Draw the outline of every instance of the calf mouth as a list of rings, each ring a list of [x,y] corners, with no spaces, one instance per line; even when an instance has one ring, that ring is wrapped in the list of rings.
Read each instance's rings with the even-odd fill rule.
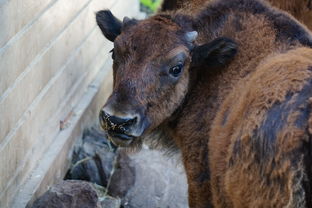
[[[114,145],[122,147],[127,147],[131,145],[135,139],[135,137],[127,134],[125,133],[117,132],[110,130],[106,133],[108,133],[108,137],[109,139]]]

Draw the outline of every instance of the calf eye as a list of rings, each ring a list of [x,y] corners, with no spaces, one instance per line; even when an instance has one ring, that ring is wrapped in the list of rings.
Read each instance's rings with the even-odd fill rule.
[[[178,77],[182,70],[183,66],[184,65],[180,64],[178,65],[177,65],[173,67],[170,68],[169,71],[170,74],[175,77]]]

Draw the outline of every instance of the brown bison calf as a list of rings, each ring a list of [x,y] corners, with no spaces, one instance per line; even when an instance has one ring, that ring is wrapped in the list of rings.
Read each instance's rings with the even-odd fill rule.
[[[205,9],[192,13],[182,10],[159,14],[142,21],[125,18],[123,24],[108,11],[97,12],[97,22],[106,38],[114,42],[113,57],[114,61],[113,66],[114,82],[113,91],[100,113],[100,121],[114,143],[124,146],[137,147],[141,145],[143,138],[157,144],[180,150],[188,179],[190,207],[202,208],[211,207],[312,207],[312,118],[311,114],[312,76],[312,37],[309,31],[290,16],[271,7],[261,1],[253,0],[215,0],[206,5]],[[238,45],[238,52],[235,56],[235,41]]]

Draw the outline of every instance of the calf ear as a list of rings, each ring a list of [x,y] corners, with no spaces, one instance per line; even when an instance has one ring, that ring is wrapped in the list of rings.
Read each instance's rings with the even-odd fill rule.
[[[192,66],[200,66],[204,65],[212,67],[218,67],[226,65],[227,63],[233,59],[237,52],[237,43],[232,40],[228,38],[222,37],[214,40],[206,44],[201,45],[194,48],[192,52]]]
[[[113,42],[117,36],[121,33],[121,29],[122,25],[121,21],[116,18],[109,10],[101,10],[96,13],[96,19],[97,23],[105,37],[109,40]]]

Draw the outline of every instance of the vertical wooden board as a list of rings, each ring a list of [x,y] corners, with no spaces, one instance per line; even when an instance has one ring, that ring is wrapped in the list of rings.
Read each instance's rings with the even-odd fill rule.
[[[18,121],[18,124],[14,127],[16,131],[12,131],[10,137],[15,138],[13,143],[10,138],[5,146],[0,147],[0,178],[4,175],[9,176],[8,180],[12,181],[5,194],[0,194],[0,201],[5,200],[10,201],[9,197],[6,200],[4,196],[10,197],[12,193],[17,190],[19,185],[23,183],[34,167],[38,162],[38,157],[40,159],[54,137],[58,132],[58,120],[60,119],[49,120],[58,109],[56,108],[60,107],[64,110],[66,108],[70,109],[68,106],[64,107],[60,103],[69,96],[77,97],[81,93],[83,89],[77,90],[77,92],[71,92],[73,85],[77,85],[80,78],[80,76],[76,76],[74,71],[71,72],[66,69],[64,73],[63,79],[55,79],[61,84],[48,84],[49,86],[43,94],[36,98],[30,107],[25,113],[26,117]],[[129,15],[129,7],[132,2],[125,4],[116,4],[121,7],[114,7],[114,10],[119,12],[123,15]],[[90,77],[94,76],[93,72],[82,75],[87,77],[81,79],[84,87],[86,86]],[[67,69],[79,68],[79,60],[72,65]],[[102,4],[95,4],[94,11],[104,8]],[[86,68],[87,63],[88,58],[82,59],[83,66],[79,69]],[[85,51],[76,57],[86,56],[86,51],[90,49],[81,49]],[[62,83],[68,83],[66,87],[67,91],[62,91],[63,87]],[[46,129],[50,129],[51,133],[47,133]],[[127,9],[124,12],[121,8]],[[90,42],[85,45],[92,45]],[[0,185],[0,190],[2,190],[1,183]],[[89,47],[93,49],[94,45]],[[17,173],[15,175],[11,174],[15,172]],[[71,79],[71,82],[66,82]],[[3,180],[1,179],[0,180],[0,184]]]
[[[12,197],[9,196],[16,196],[15,192],[18,190],[18,191],[22,191],[24,190],[17,188],[20,187],[22,183],[24,183],[27,176],[38,177],[43,177],[39,175],[33,176],[28,173],[28,172],[33,164],[30,164],[33,162],[31,158],[36,158],[35,156],[31,155],[27,155],[28,160],[26,160],[26,164],[24,164],[23,171],[20,171],[18,175],[14,178],[13,183],[4,191],[3,195],[0,196],[0,207],[2,208],[6,208],[6,206],[10,207],[9,205],[12,198]],[[61,157],[62,155],[62,161],[58,161],[57,166],[50,167],[50,168],[55,171],[48,176],[43,176],[49,178],[46,180],[51,180],[51,178],[50,177],[59,179],[63,177],[66,171],[66,169],[64,169],[66,165],[64,165],[65,163],[69,164],[69,161],[65,161],[63,156],[67,156],[67,152],[70,147],[69,145],[68,147],[66,147],[67,151],[63,151],[59,153],[62,153],[56,157]],[[40,148],[41,154],[44,152],[44,156],[40,156],[40,158],[45,157],[47,156],[45,155],[48,150],[42,150],[38,144],[36,144],[36,148]],[[31,194],[37,193],[36,188],[35,190],[31,190],[27,191],[27,194],[33,195]],[[40,191],[45,190],[46,190],[47,186],[48,185],[41,187]],[[44,181],[44,184],[52,184],[51,183],[51,181]],[[59,165],[62,165],[62,171],[59,167]],[[53,136],[57,134],[54,134],[59,132],[53,132]],[[36,152],[35,148],[32,152]],[[55,125],[58,126],[59,122]],[[82,128],[80,132],[81,134],[82,132]],[[44,135],[42,138],[44,141]],[[43,192],[39,192],[40,194]]]
[[[66,169],[70,163],[69,152],[72,148],[73,143],[76,138],[81,136],[84,127],[90,123],[90,117],[94,117],[87,112],[90,108],[94,108],[92,104],[95,97],[101,97],[99,98],[107,97],[111,89],[112,82],[111,75],[111,70],[107,76],[106,67],[112,65],[110,61],[98,75],[102,78],[106,76],[104,85],[100,87],[106,89],[104,94],[99,94],[99,87],[92,83],[92,87],[89,87],[87,92],[82,98],[81,102],[73,109],[76,118],[72,119],[72,125],[67,129],[61,132],[51,146],[51,147],[47,153],[44,157],[42,162],[42,166],[37,167],[34,174],[40,173],[41,176],[40,179],[33,177],[31,177],[23,187],[26,190],[21,190],[15,197],[13,205],[14,208],[25,208],[25,199],[31,199],[30,203],[44,192],[52,184],[56,183],[56,181],[61,180],[63,176],[66,172]],[[60,145],[63,140],[64,145]],[[27,192],[31,189],[31,193]],[[59,154],[55,154],[56,151]],[[105,76],[103,76],[103,71]],[[66,138],[65,140],[62,138]]]
[[[60,74],[53,84],[50,84],[50,86],[37,105],[31,112],[30,117],[17,131],[16,135],[13,135],[10,141],[2,151],[0,151],[0,164],[4,164],[4,168],[0,167],[0,184],[0,189],[5,189],[4,187],[8,181],[17,181],[16,177],[12,176],[13,172],[17,173],[19,172],[24,174],[17,177],[20,177],[27,175],[27,171],[24,167],[19,171],[20,166],[33,167],[37,161],[36,158],[40,158],[44,151],[48,146],[53,136],[57,134],[59,130],[59,125],[60,117],[55,118],[54,115],[58,110],[66,96],[71,94],[71,88],[75,85],[75,81],[80,78],[81,74],[87,74],[82,72],[88,67],[90,61],[92,61],[91,56],[96,54],[98,50],[93,45],[97,45],[98,48],[104,45],[97,41],[98,45],[90,42],[101,37],[96,29],[93,35],[91,35],[89,41],[80,49],[84,53],[78,53],[64,69],[62,74]],[[53,125],[49,117],[54,117],[53,121]],[[106,53],[111,46],[105,48]],[[15,152],[13,151],[19,149],[22,151]],[[1,180],[5,183],[1,185]],[[31,132],[27,131],[31,128]],[[10,155],[10,157],[6,157],[6,155]],[[35,157],[35,161],[31,159]],[[29,165],[30,162],[33,165]]]
[[[58,91],[55,91],[53,95],[48,91],[45,93],[49,100],[51,99],[51,102],[45,104],[40,106],[40,100],[38,101],[39,107],[36,108],[42,108],[40,113],[35,110],[29,110],[30,112],[29,116],[33,115],[36,120],[28,121],[29,125],[23,132],[23,136],[22,140],[18,137],[10,137],[17,139],[14,141],[9,141],[6,145],[1,148],[0,153],[1,157],[0,160],[2,159],[5,161],[1,161],[0,164],[4,164],[5,169],[4,170],[7,174],[0,172],[1,181],[6,182],[9,178],[1,178],[6,176],[11,177],[11,173],[15,171],[18,167],[20,163],[23,159],[26,153],[33,145],[34,139],[39,137],[38,133],[40,132],[39,124],[41,128],[44,125],[44,120],[39,120],[40,117],[45,116],[47,120],[49,116],[53,114],[53,110],[48,110],[58,108],[58,104],[52,105],[57,101],[64,98],[68,92],[67,88],[73,84],[74,80],[73,76],[66,76],[66,72],[73,73],[72,71],[79,69],[79,64],[81,64],[81,67],[85,66],[83,57],[79,56],[78,51],[76,55],[71,61],[71,65],[72,67],[69,71],[67,67],[62,70],[62,73],[57,75],[58,79],[63,79],[58,83]],[[55,77],[52,81],[53,83],[46,87],[54,90],[54,82],[58,80]],[[15,149],[22,149],[17,154],[13,154]],[[76,80],[81,74],[75,73]],[[88,47],[83,49],[87,50],[91,53],[92,52]],[[11,153],[11,157],[6,157],[6,155],[10,155]],[[31,132],[27,131],[31,128]],[[1,189],[4,188],[0,185]],[[19,155],[19,157],[15,157]],[[17,147],[22,146],[19,148]]]
[[[59,0],[36,21],[23,35],[13,42],[10,46],[0,50],[0,74],[6,77],[5,79],[1,79],[0,86],[0,95],[2,95],[14,82],[23,72],[27,66],[37,58],[40,58],[40,54],[45,50],[45,47],[49,47],[50,42],[57,38],[58,36],[76,16],[80,10],[85,9],[93,0],[81,0],[69,1]],[[106,5],[110,5],[113,0],[102,0]]]
[[[66,61],[68,56],[80,43],[85,37],[92,27],[95,27],[94,9],[102,5],[99,1],[93,1],[77,16],[63,32],[41,55],[40,59],[28,67],[23,74],[7,96],[0,101],[0,115],[4,118],[0,120],[0,143],[14,126],[22,114],[44,86]],[[27,94],[23,93],[27,90]]]
[[[5,98],[0,99],[0,113],[3,119],[0,120],[0,144],[11,129],[13,129],[17,121],[28,106],[44,86],[50,78],[50,77],[54,75],[59,68],[61,64],[63,64],[71,50],[77,45],[78,38],[82,38],[89,29],[91,25],[95,24],[94,13],[97,9],[102,7],[102,3],[95,1],[89,5],[91,6],[86,8],[79,17],[73,21],[69,28],[67,28],[59,38],[41,55],[41,59],[37,60],[26,69],[27,73],[23,73],[19,80]],[[118,15],[120,12],[117,11],[121,8],[117,6],[114,9]],[[27,90],[27,94],[23,93]],[[122,14],[126,14],[123,11]]]
[[[1,26],[0,34],[0,50],[11,39],[22,29],[21,33],[27,30],[27,25],[31,24],[34,21],[47,9],[54,4],[57,0],[26,0],[28,1],[22,0],[8,0],[0,3],[0,28]]]
[[[53,118],[47,122],[52,123],[54,123],[60,121],[58,120],[63,120],[68,117],[68,115],[71,111],[73,107],[74,106],[78,103],[82,96],[88,88],[91,82],[95,77],[98,73],[101,68],[102,68],[103,64],[107,58],[111,59],[109,52],[109,51],[112,46],[112,44],[107,44],[107,42],[104,42],[106,43],[99,48],[101,48],[92,59],[92,63],[86,67],[89,69],[83,69],[83,71],[87,71],[87,72],[84,77],[80,77],[81,81],[77,81],[77,82],[74,87],[73,85],[71,92],[65,97],[67,98],[63,100],[63,103],[59,105],[60,109],[54,114],[59,115],[58,119]],[[103,40],[102,34],[99,34],[98,39]],[[83,54],[80,56],[84,56]],[[88,70],[91,69],[93,70]]]

